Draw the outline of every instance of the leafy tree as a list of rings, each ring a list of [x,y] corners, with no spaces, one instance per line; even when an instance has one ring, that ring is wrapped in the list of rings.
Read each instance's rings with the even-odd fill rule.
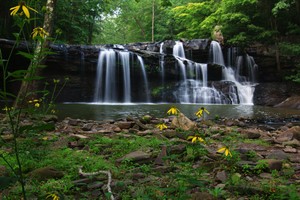
[[[86,0],[82,1],[72,0],[62,0],[57,2],[57,7],[55,21],[55,28],[62,31],[62,35],[57,39],[67,43],[87,44],[91,44],[93,37],[93,33],[98,30],[97,26],[96,21],[102,17],[100,16],[104,9],[104,1],[100,0]]]

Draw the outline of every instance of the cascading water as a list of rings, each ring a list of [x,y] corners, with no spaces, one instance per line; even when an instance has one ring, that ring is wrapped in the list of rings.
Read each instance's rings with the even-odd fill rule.
[[[177,60],[178,64],[180,68],[181,76],[181,82],[178,88],[174,93],[174,95],[178,102],[183,103],[196,103],[215,104],[219,104],[223,103],[221,99],[222,99],[222,95],[213,87],[208,87],[207,80],[207,64],[199,63],[194,62],[186,59],[183,46],[181,42],[176,41],[176,42],[173,48],[173,55]],[[215,57],[220,60],[221,56]],[[184,64],[186,61],[187,65]]]
[[[138,56],[127,51],[116,51],[112,49],[105,49],[100,51],[98,61],[97,68],[97,72],[95,86],[94,98],[94,102],[99,103],[132,103],[132,99],[133,93],[132,88],[132,84],[138,84],[132,78],[134,67],[132,63],[130,62],[132,57],[137,58],[140,70],[134,70],[142,73],[142,80],[135,80],[142,86],[141,90],[144,92],[142,96],[146,97],[141,101],[150,103],[149,90],[147,76],[144,63],[142,57]]]
[[[123,89],[124,102],[126,103],[130,103],[131,101],[131,84],[130,67],[130,62],[129,60],[130,56],[129,52],[119,52],[119,54],[123,68],[123,83],[124,91]]]
[[[165,58],[164,54],[165,56],[163,49],[164,42],[163,41],[160,45],[159,53],[160,53],[159,63],[160,67],[161,82],[162,90],[163,88],[162,92],[162,96],[161,96],[163,103],[165,100],[165,95],[164,91],[165,87],[165,69],[164,56]]]
[[[150,102],[149,91],[148,81],[146,72],[144,62],[141,56],[137,56],[138,59],[140,64],[141,69],[144,82],[145,87],[146,101],[148,103]]]
[[[116,77],[116,52],[111,49],[108,50],[106,49],[102,51],[100,51],[99,56],[97,67],[96,83],[95,84],[94,102],[114,102],[117,96],[116,91],[117,91],[115,79]]]
[[[96,89],[94,95],[94,102],[101,103],[129,103],[144,102],[151,103],[152,95],[151,87],[159,88],[153,91],[161,91],[160,95],[160,99],[156,98],[155,102],[166,102],[164,98],[173,99],[172,102],[187,103],[222,104],[247,104],[252,105],[255,82],[255,76],[257,67],[252,57],[248,55],[239,56],[237,48],[231,48],[227,50],[227,67],[224,60],[222,49],[218,42],[214,41],[211,42],[209,52],[209,64],[205,63],[198,63],[186,58],[184,48],[182,42],[176,41],[173,47],[173,56],[176,60],[176,66],[165,66],[165,57],[167,57],[163,50],[164,43],[161,43],[159,49],[159,62],[158,69],[161,82],[156,79],[152,73],[149,81],[148,79],[144,62],[141,56],[128,51],[124,51],[109,49],[101,50],[99,54],[96,82]],[[218,81],[208,72],[212,69],[220,69],[220,78]],[[175,69],[178,75],[171,75],[167,73],[170,69],[174,72]],[[168,82],[170,77],[173,82]],[[177,80],[177,84],[173,83]]]
[[[246,104],[253,105],[252,101],[253,97],[255,76],[257,67],[252,57],[248,55],[244,56],[236,56],[236,49],[233,51],[228,51],[228,62],[232,65],[236,65],[236,71],[230,66],[226,67],[221,46],[216,41],[212,41],[210,45],[210,62],[214,65],[222,66],[223,81],[229,83],[228,89],[225,94],[221,91],[216,89],[212,84],[208,85],[207,74],[207,64],[195,63],[185,58],[185,56],[182,43],[178,42],[174,45],[173,52],[174,57],[177,59],[181,75],[181,81],[178,88],[174,93],[174,95],[178,102],[183,103],[194,103],[217,104]],[[241,73],[246,71],[246,75],[244,77]],[[187,74],[194,74],[195,77],[190,76]],[[187,62],[187,65],[183,64]]]
[[[210,53],[211,61],[214,65],[215,64],[222,66],[226,66],[225,65],[223,54],[221,47],[219,43],[215,41],[212,41],[210,45]]]

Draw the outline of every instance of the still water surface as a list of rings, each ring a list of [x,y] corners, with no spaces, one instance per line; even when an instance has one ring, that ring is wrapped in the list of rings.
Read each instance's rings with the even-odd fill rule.
[[[171,106],[175,106],[183,113],[190,118],[195,118],[195,113],[199,108],[204,107],[211,113],[206,118],[214,118],[215,116],[231,118],[238,118],[242,117],[247,118],[289,118],[293,116],[300,116],[300,110],[283,108],[277,108],[260,106],[246,105],[214,105],[192,104],[105,104],[83,103],[65,103],[57,105],[59,119],[63,119],[67,117],[94,120],[105,120],[125,118],[127,116],[132,116],[136,117],[143,116],[147,114],[157,117],[162,117],[166,116],[166,113]]]

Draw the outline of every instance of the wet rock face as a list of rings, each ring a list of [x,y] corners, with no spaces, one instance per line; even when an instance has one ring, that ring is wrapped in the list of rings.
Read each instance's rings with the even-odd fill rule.
[[[174,89],[179,76],[174,68],[176,61],[172,55],[175,42],[173,39],[164,41],[152,43],[137,43],[122,45],[51,45],[51,48],[56,54],[49,56],[46,61],[47,68],[44,69],[43,75],[48,78],[44,80],[50,83],[55,79],[63,79],[68,76],[70,79],[64,90],[58,98],[57,102],[79,102],[77,101],[89,102],[93,101],[98,58],[100,51],[106,48],[112,48],[116,50],[122,50],[127,49],[138,55],[142,56],[147,67],[148,80],[152,82],[152,90],[155,90],[156,84],[160,81],[158,73],[160,69],[158,64],[162,58],[159,52],[162,44],[165,62],[166,83],[169,83],[168,88]],[[256,87],[254,95],[254,104],[272,106],[280,103],[287,98],[300,93],[300,89],[299,85],[283,82],[282,73],[276,72],[276,64],[271,50],[258,45],[247,49],[246,50],[254,59],[258,66],[259,76],[257,80],[259,84]],[[207,63],[209,60],[209,52],[210,40],[206,39],[194,39],[190,40],[182,41],[185,50],[186,58],[199,63]],[[208,69],[208,81],[218,81],[222,80],[222,70],[219,66],[210,65]],[[27,60],[15,54],[16,59],[13,60],[11,70],[26,68],[29,64]],[[15,41],[0,39],[0,46],[4,57],[8,54]],[[282,58],[282,70],[288,70],[290,66],[298,60],[291,58]],[[7,87],[11,91],[18,91],[19,84],[15,82]],[[25,43],[21,43],[18,50],[24,50],[32,47]],[[166,95],[170,101],[173,100],[172,95],[172,91],[166,91]],[[159,97],[154,95],[152,100],[156,100]],[[140,92],[135,92],[132,94],[138,96]],[[225,57],[226,51],[225,46],[223,52]],[[48,88],[51,89],[51,83]]]
[[[254,98],[254,104],[256,105],[260,105],[273,106],[279,104],[284,101],[288,98],[292,96],[299,95],[300,93],[300,89],[299,84],[287,82],[273,82],[271,83],[260,83],[255,87]],[[299,104],[297,104],[293,99],[293,103],[290,100],[289,102],[293,104],[293,105],[288,106],[292,108]],[[285,104],[286,105],[287,101]]]

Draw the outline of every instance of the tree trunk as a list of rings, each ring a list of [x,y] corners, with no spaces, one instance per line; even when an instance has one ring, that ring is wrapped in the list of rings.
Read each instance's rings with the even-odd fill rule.
[[[134,19],[136,23],[139,27],[141,31],[141,33],[144,39],[146,38],[146,36],[145,31],[140,22],[140,20],[138,20],[135,16]]]
[[[154,42],[154,32],[155,18],[155,0],[153,0],[152,5],[152,42]]]
[[[15,107],[22,105],[29,99],[35,98],[37,94],[35,92],[37,91],[38,87],[37,80],[34,80],[34,77],[38,77],[41,73],[42,68],[40,67],[36,67],[42,65],[45,59],[45,54],[43,54],[42,50],[49,47],[49,39],[48,41],[45,37],[45,42],[42,44],[38,42],[34,52],[34,56],[28,68],[27,73],[24,78],[24,79],[21,84],[21,86],[14,104]],[[50,36],[52,32],[53,28],[52,21],[53,21],[54,9],[55,8],[56,0],[47,0],[46,8],[46,12],[44,17],[44,21],[43,28],[49,35]]]
[[[276,61],[277,71],[281,71],[280,57],[279,42],[279,38],[278,33],[276,33],[275,44],[275,53]],[[276,19],[274,21],[274,27],[277,32],[278,32],[278,29]]]

